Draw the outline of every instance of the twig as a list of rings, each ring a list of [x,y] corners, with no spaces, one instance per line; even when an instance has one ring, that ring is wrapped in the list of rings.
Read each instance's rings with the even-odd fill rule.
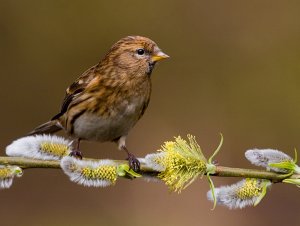
[[[214,174],[211,174],[211,176],[228,177],[256,178],[272,180],[271,181],[275,182],[280,182],[284,179],[288,178],[295,179],[300,179],[300,174],[295,174],[291,176],[288,174],[284,174],[271,172],[262,170],[250,169],[236,168],[220,166],[217,166]],[[16,165],[24,169],[33,168],[52,168],[57,169],[61,168],[60,166],[60,162],[58,161],[41,160],[25,158],[21,157],[0,157],[0,165]],[[141,163],[141,167],[140,169],[142,173],[158,173],[145,165],[146,164]],[[118,164],[127,164],[127,161],[123,160],[113,160]],[[88,159],[97,161],[99,159]]]

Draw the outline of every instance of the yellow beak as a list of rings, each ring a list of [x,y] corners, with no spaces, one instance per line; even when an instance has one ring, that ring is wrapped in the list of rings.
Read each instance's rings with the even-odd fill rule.
[[[169,58],[169,56],[161,51],[159,51],[159,52],[152,56],[152,58],[151,58],[153,62],[156,62],[164,59]]]

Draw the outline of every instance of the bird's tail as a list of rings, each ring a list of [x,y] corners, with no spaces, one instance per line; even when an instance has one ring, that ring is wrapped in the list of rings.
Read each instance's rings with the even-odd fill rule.
[[[46,134],[51,134],[56,132],[62,129],[62,128],[60,124],[57,120],[51,120],[39,126],[29,133],[28,135]]]

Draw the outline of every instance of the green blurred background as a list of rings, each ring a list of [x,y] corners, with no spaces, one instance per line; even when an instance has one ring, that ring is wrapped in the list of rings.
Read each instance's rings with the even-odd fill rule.
[[[292,155],[294,146],[300,150],[300,109],[299,105],[300,95],[300,1],[202,1],[198,0],[132,1],[62,1],[0,0],[0,46],[1,88],[0,147],[2,156],[6,146],[58,112],[66,87],[85,70],[100,60],[114,42],[125,36],[135,34],[146,36],[156,41],[171,58],[161,63],[155,69],[153,75],[153,92],[150,105],[145,115],[129,135],[128,148],[139,156],[157,150],[164,141],[173,139],[173,136],[191,134],[196,135],[206,155],[210,155],[219,142],[219,132],[223,133],[225,140],[221,153],[217,157],[219,163],[226,166],[251,167],[244,157],[244,151],[249,148],[276,148]],[[170,193],[162,183],[148,183],[142,180],[120,180],[115,187],[100,189],[82,187],[71,182],[60,170],[29,169],[21,179],[15,179],[12,189],[0,191],[0,224],[29,226],[52,225],[158,225],[245,225],[297,225],[300,206],[299,189],[290,185],[276,184],[258,207],[232,211],[222,206],[211,211],[212,204],[205,198],[208,187],[206,179],[197,181],[179,195]],[[82,149],[87,157],[125,159],[125,154],[117,150],[115,144],[108,143],[100,144],[83,142]],[[228,178],[214,178],[216,185],[228,184],[237,180]]]

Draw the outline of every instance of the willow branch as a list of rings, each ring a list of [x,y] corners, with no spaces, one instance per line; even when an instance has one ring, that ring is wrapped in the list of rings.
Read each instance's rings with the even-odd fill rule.
[[[300,179],[300,174],[295,174],[291,176],[287,174],[283,174],[271,172],[263,170],[237,168],[221,166],[217,166],[214,174],[211,174],[211,176],[226,177],[231,177],[254,178],[267,179],[276,182],[280,182],[284,179],[288,178],[295,179]],[[50,168],[57,169],[61,168],[60,166],[60,162],[52,160],[51,161],[47,160],[42,160],[32,159],[20,157],[0,157],[0,165],[16,165],[24,169],[35,168]],[[141,163],[141,168],[140,166],[141,173],[152,174],[159,173],[156,171],[154,171],[145,165],[146,164]],[[112,160],[118,164],[127,164],[128,162],[124,160]],[[97,159],[88,159],[91,160],[99,160]]]

